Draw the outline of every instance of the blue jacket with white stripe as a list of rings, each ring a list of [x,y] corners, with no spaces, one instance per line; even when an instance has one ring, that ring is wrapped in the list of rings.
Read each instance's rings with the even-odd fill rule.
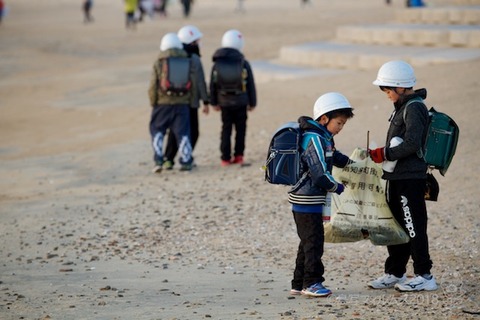
[[[309,117],[300,117],[298,120],[300,127],[304,132],[302,139],[302,153],[301,160],[302,164],[300,180],[292,188],[289,192],[288,201],[293,204],[298,205],[324,205],[327,192],[334,192],[337,188],[338,184],[331,174],[333,166],[344,168],[350,161],[349,157],[336,150],[332,134],[324,127]]]

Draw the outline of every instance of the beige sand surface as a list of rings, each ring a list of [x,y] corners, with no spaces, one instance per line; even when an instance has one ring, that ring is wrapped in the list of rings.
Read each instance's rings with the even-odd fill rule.
[[[223,31],[238,27],[246,36],[245,56],[251,61],[276,59],[281,46],[333,38],[338,25],[358,23],[384,23],[393,17],[393,10],[402,8],[403,0],[388,9],[381,0],[313,1],[315,5],[302,10],[295,0],[245,0],[246,14],[235,14],[233,0],[197,0],[190,19],[184,20],[178,5],[171,6],[169,18],[144,22],[134,31],[126,31],[121,0],[94,1],[94,24],[84,25],[79,0],[6,1],[11,11],[0,27],[0,319],[431,319],[478,319],[480,283],[478,173],[479,163],[480,109],[478,105],[480,61],[416,68],[419,86],[429,88],[428,104],[450,113],[462,129],[456,157],[445,178],[437,175],[441,186],[440,201],[428,204],[430,216],[429,234],[434,273],[441,287],[436,292],[401,294],[391,290],[369,291],[365,283],[382,273],[386,249],[367,242],[325,245],[326,285],[335,292],[329,299],[291,298],[288,293],[298,241],[286,196],[287,188],[266,184],[261,171],[271,133],[282,123],[310,113],[315,99],[326,91],[342,91],[355,107],[356,115],[336,139],[337,147],[347,154],[366,143],[366,131],[379,145],[383,141],[391,108],[383,95],[371,84],[377,70],[358,71],[285,81],[257,80],[259,107],[249,115],[246,157],[251,167],[219,167],[220,114],[201,115],[201,135],[195,154],[198,167],[188,174],[175,171],[159,175],[150,174],[152,154],[147,127],[150,109],[146,94],[152,64],[162,35],[187,23],[196,24],[205,35],[202,44],[204,67],[209,71],[211,54],[218,48]]]

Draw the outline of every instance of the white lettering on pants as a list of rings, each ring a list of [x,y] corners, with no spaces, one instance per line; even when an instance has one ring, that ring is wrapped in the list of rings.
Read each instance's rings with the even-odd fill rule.
[[[408,205],[408,200],[405,196],[401,196],[402,210],[403,210],[404,216],[405,226],[408,231],[411,238],[414,238],[416,235],[414,228],[413,221],[411,215],[410,209]]]

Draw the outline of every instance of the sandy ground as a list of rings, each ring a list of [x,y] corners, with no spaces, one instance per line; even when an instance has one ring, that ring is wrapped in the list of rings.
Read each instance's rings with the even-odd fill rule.
[[[150,109],[146,95],[150,71],[162,35],[187,23],[196,24],[203,32],[202,52],[205,69],[210,70],[210,56],[219,45],[222,33],[230,28],[239,28],[246,37],[245,56],[251,61],[275,59],[281,46],[333,38],[337,25],[360,23],[382,23],[390,20],[401,2],[389,8],[380,0],[313,1],[315,5],[302,10],[297,0],[246,0],[246,14],[234,14],[235,1],[217,0],[197,0],[190,20],[183,19],[179,5],[172,5],[169,18],[143,22],[134,32],[125,30],[121,0],[96,1],[92,12],[96,22],[84,26],[80,3],[65,0],[7,1],[11,11],[0,27],[0,319],[458,319],[478,319],[480,283],[478,173],[480,161],[478,146],[480,111],[478,103],[480,61],[416,68],[419,86],[429,89],[428,103],[450,114],[460,124],[461,136],[456,156],[445,178],[437,175],[442,189],[438,203],[429,203],[429,235],[434,274],[441,288],[431,293],[400,294],[391,290],[369,291],[366,282],[382,274],[386,250],[367,241],[325,245],[326,285],[335,292],[327,299],[292,298],[288,293],[298,241],[286,196],[287,187],[269,185],[263,179],[262,166],[271,134],[280,124],[310,113],[316,97],[330,90],[344,93],[355,107],[356,115],[336,139],[337,147],[348,155],[356,146],[365,146],[367,129],[374,141],[382,144],[392,106],[371,83],[377,70],[349,71],[333,75],[285,81],[257,81],[259,107],[249,115],[246,158],[252,166],[220,168],[219,148],[220,114],[201,115],[201,136],[194,154],[198,167],[190,173],[175,171],[151,175],[152,155],[147,127]]]

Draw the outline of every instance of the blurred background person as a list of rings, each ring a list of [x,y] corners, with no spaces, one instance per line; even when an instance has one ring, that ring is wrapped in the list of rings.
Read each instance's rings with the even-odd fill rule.
[[[190,14],[191,10],[191,5],[193,4],[193,0],[181,0],[181,1],[183,8],[183,14],[185,18],[188,18]]]
[[[0,25],[2,21],[4,15],[6,15],[6,10],[5,5],[3,0],[0,0]]]
[[[235,12],[239,12],[241,13],[245,12],[244,4],[244,0],[237,0],[237,3],[235,8]]]
[[[136,25],[135,13],[137,9],[138,5],[138,0],[124,0],[124,8],[126,16],[126,28],[129,29],[135,29]]]
[[[198,110],[200,106],[200,100],[203,100],[203,114],[209,114],[209,97],[205,80],[203,65],[200,59],[200,47],[199,43],[203,35],[198,28],[192,25],[186,25],[179,30],[177,34],[183,45],[183,47],[192,61],[193,68],[196,75],[197,89],[193,94],[193,97],[190,103],[190,133],[192,153],[196,145],[199,135],[199,127]],[[163,168],[167,170],[173,169],[175,158],[179,147],[175,135],[170,131],[168,136],[167,145],[165,150]]]
[[[91,15],[91,11],[93,4],[93,0],[84,0],[83,3],[83,7],[82,5],[84,16],[84,23],[86,23],[93,22],[93,18]],[[3,0],[0,0],[1,1]]]

